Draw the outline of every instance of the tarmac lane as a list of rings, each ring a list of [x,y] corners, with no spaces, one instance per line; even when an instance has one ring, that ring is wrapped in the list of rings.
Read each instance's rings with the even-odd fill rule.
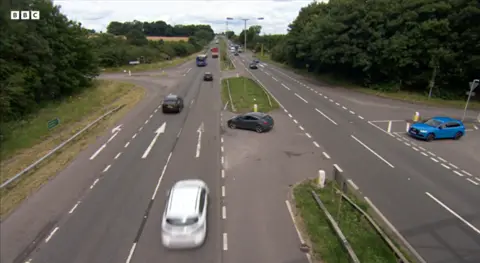
[[[219,115],[221,106],[219,81],[205,82],[200,76],[193,85],[199,86],[198,95],[189,111],[184,127],[178,134],[176,145],[171,154],[171,158],[162,175],[162,180],[159,182],[157,196],[152,205],[151,211],[142,234],[135,244],[134,252],[129,262],[135,263],[140,262],[153,262],[157,261],[177,263],[188,262],[206,262],[217,263],[221,262],[221,236],[222,222],[220,216],[221,193],[220,160],[220,124]],[[161,242],[161,222],[166,202],[168,198],[166,194],[175,182],[186,179],[200,179],[206,182],[210,190],[209,204],[207,212],[207,236],[204,244],[198,248],[186,250],[171,250],[164,247]],[[213,64],[209,69],[216,75],[218,70]]]
[[[443,262],[439,260],[447,259],[451,262],[464,262],[468,258],[478,258],[474,252],[479,246],[480,242],[476,232],[478,225],[475,215],[479,212],[474,202],[480,198],[477,188],[457,176],[451,171],[400,144],[384,133],[375,133],[375,129],[353,112],[337,105],[321,95],[307,95],[305,89],[278,76],[278,82],[260,71],[251,71],[274,94],[287,109],[294,119],[331,153],[333,159],[337,159],[341,166],[360,188],[402,233],[407,234],[407,238],[429,262]],[[430,247],[439,247],[443,252],[433,251]],[[470,251],[459,255],[459,251]],[[444,206],[434,200],[440,200]]]
[[[99,177],[93,182],[84,199],[72,209],[40,243],[29,257],[30,262],[121,262],[127,259],[132,242],[137,235],[141,222],[162,168],[176,141],[178,132],[183,126],[188,110],[176,115],[157,114],[145,121],[142,132],[125,140],[111,141],[122,145],[123,150],[122,154],[111,158],[116,161],[99,173]],[[196,89],[191,88],[203,72],[195,68],[195,72],[179,84],[179,92],[186,91],[188,97],[194,98]]]

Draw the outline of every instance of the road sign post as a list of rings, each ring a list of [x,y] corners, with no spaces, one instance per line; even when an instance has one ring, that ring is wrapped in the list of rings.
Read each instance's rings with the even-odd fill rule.
[[[50,130],[57,126],[60,122],[61,121],[57,118],[54,119],[49,121],[48,121],[47,125],[49,130]]]
[[[468,93],[468,97],[466,103],[463,116],[462,119],[463,122],[466,116],[466,113],[470,99],[474,91],[479,84],[480,80],[478,79],[474,79],[473,81],[469,83],[470,87],[470,89]]]

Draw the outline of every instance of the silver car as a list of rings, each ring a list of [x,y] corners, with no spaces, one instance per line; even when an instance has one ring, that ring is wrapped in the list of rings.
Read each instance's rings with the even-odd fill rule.
[[[165,247],[173,249],[192,248],[201,246],[205,241],[207,230],[207,211],[209,190],[205,182],[196,179],[177,181],[168,194],[168,199],[163,216],[162,225],[162,242]]]

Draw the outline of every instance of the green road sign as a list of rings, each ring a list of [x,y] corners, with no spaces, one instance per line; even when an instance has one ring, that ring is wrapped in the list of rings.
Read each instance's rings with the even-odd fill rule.
[[[49,121],[48,122],[48,128],[49,130],[57,126],[60,122],[61,121],[57,118],[54,119]]]

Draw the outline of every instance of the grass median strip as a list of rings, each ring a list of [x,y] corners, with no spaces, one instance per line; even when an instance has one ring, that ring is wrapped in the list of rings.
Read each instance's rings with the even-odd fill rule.
[[[136,87],[133,84],[102,80],[97,80],[93,87],[76,96],[66,99],[62,102],[49,105],[42,109],[34,116],[24,121],[3,124],[8,132],[5,137],[1,151],[2,158],[0,178],[2,183],[10,178],[46,154],[51,150],[96,119],[111,109],[124,104],[127,106],[99,122],[98,124],[87,131],[78,139],[68,145],[56,155],[47,160],[31,173],[25,175],[17,181],[12,183],[12,187],[8,186],[0,190],[0,214],[2,218],[10,212],[29,195],[67,166],[79,152],[83,150],[108,128],[116,122],[144,96],[144,89]],[[47,122],[56,118],[60,119],[60,125],[50,130],[47,126]]]
[[[236,112],[241,113],[249,112],[253,111],[254,104],[258,104],[258,112],[268,112],[278,108],[279,106],[275,99],[269,95],[264,89],[253,80],[249,78],[243,77],[234,77],[232,78],[222,79],[222,99],[224,104],[230,101],[229,88],[232,101],[228,103],[231,110],[232,102]]]
[[[220,39],[220,46],[221,70],[230,70],[235,69],[231,60],[230,61],[230,57],[228,55],[228,49],[226,41],[222,39],[221,41]]]
[[[317,189],[314,184],[314,181],[306,181],[296,186],[293,190],[296,208],[298,212],[301,229],[308,237],[313,253],[315,259],[325,263],[349,263],[350,259],[341,242],[332,228],[325,214],[316,203],[312,196],[311,191],[315,190],[327,209],[336,221],[361,262],[376,263],[396,263],[396,258],[388,246],[381,237],[363,216],[348,203],[344,199],[340,206],[340,195],[334,192],[332,187],[332,183],[328,182],[324,189]],[[355,198],[351,197],[362,209],[366,209],[367,205]]]

